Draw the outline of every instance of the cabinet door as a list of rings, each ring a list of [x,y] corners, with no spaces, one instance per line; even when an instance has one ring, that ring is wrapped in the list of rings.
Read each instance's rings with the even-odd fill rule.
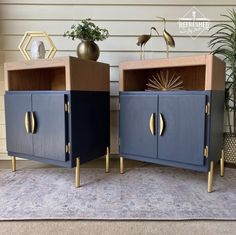
[[[35,132],[33,135],[33,141],[34,155],[38,157],[46,158],[61,161],[66,161],[65,144],[66,146],[66,127],[65,100],[65,94],[32,94],[32,110],[34,114],[35,124],[36,122]]]
[[[6,125],[6,129],[7,151],[9,152],[27,154],[31,155],[33,153],[32,140],[32,136],[29,132],[28,134],[26,128],[27,127],[27,123],[25,123],[25,120],[27,113],[30,114],[31,108],[31,95],[29,94],[13,94],[7,93],[5,96],[5,105]]]
[[[154,127],[156,124],[157,100],[158,99],[157,95],[121,95],[120,98],[120,153],[122,154],[143,156],[153,158],[157,158],[157,148],[156,133],[152,134],[150,128],[150,119],[153,114]]]
[[[161,122],[161,117],[163,120],[163,130],[162,134],[158,133],[158,158],[168,160],[190,164],[199,165],[204,165],[204,155],[205,129],[205,113],[206,95],[160,95],[159,98],[159,118],[159,126]],[[160,126],[160,131],[162,129]]]

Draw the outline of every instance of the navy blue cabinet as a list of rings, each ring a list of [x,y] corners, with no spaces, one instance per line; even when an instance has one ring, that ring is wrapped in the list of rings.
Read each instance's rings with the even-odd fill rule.
[[[224,173],[224,161],[222,148],[223,134],[225,66],[224,62],[212,55],[173,58],[156,60],[134,61],[123,62],[120,66],[120,119],[119,136],[120,172],[124,173],[124,158],[165,165],[179,167],[204,172],[208,172],[208,192],[212,192],[213,164],[217,164],[220,159],[220,173],[222,177]],[[165,84],[174,82],[169,80],[175,74],[180,75],[184,90],[162,91],[146,91],[150,78],[155,78],[157,82]],[[158,81],[157,76],[166,76]]]
[[[8,151],[17,153],[33,155],[32,135],[26,132],[30,131],[25,128],[30,128],[25,122],[29,122],[30,118],[31,106],[31,94],[13,94],[9,96],[7,94],[5,97],[5,108],[6,124],[7,148]]]
[[[39,157],[51,159],[65,162],[68,158],[65,147],[68,143],[68,116],[65,111],[66,95],[64,94],[36,94],[32,96],[32,115],[34,115],[35,123],[35,130],[32,130],[33,144],[34,155]]]
[[[129,94],[131,95],[120,95],[120,105],[121,109],[120,114],[120,150],[122,153],[134,155],[143,156],[151,158],[157,158],[157,151],[156,136],[151,133],[149,126],[150,117],[151,118],[155,119],[157,112],[157,106],[158,96],[154,95],[150,95],[146,96],[145,94],[135,95]]]
[[[109,169],[110,123],[110,104],[109,81],[109,65],[97,62],[81,60],[77,58],[70,57],[22,62],[5,63],[5,73],[6,91],[5,96],[6,134],[8,155],[12,156],[13,168],[15,172],[15,157],[25,158],[66,167],[75,167],[76,179],[76,188],[80,185],[79,181],[80,164],[84,163],[102,156],[106,155],[106,173]]]
[[[163,160],[179,162],[194,165],[204,165],[204,149],[206,145],[206,129],[205,129],[207,117],[205,110],[207,102],[207,96],[204,94],[193,95],[189,94],[188,95],[182,94],[178,95],[177,92],[173,92],[169,95],[160,94],[159,97],[158,111],[159,115],[159,125],[161,122],[163,126],[157,135],[158,147],[158,158]]]
[[[66,126],[68,122],[65,117],[66,115],[64,107],[65,103],[65,94],[41,94],[19,93],[21,94],[13,93],[14,94],[8,92],[5,96],[6,116],[7,123],[6,127],[7,137],[7,146],[8,152],[12,155],[18,153],[60,161],[66,161],[66,156],[65,147],[67,143],[66,138],[67,140]]]
[[[198,169],[202,168],[203,172],[206,169],[205,162],[204,150],[207,145],[207,139],[208,117],[206,111],[206,106],[211,94],[208,92],[192,92],[192,95],[187,92],[175,92],[122,92],[120,95],[120,155],[133,159],[138,157],[139,161],[142,157],[151,162],[157,162],[161,161],[167,165],[176,165],[183,163],[183,167],[193,169]],[[148,158],[153,158],[153,160],[148,160]]]

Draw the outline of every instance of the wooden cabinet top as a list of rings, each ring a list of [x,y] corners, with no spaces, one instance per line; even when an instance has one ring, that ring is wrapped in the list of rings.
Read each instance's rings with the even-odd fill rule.
[[[164,69],[164,70],[175,71],[182,76],[188,90],[225,90],[225,63],[214,55],[208,54],[206,55],[192,56],[184,57],[180,57],[160,59],[150,60],[128,61],[124,62],[120,64],[120,78],[119,83],[120,87],[120,91],[144,90],[144,87],[147,82],[148,78],[154,73]]]
[[[59,58],[47,59],[33,60],[27,61],[9,62],[4,64],[4,68],[5,90],[69,90],[92,91],[109,91],[109,64],[87,60],[77,58],[68,56]]]

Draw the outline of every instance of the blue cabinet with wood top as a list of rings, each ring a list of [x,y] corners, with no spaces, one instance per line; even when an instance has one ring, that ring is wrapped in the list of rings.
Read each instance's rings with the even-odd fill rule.
[[[8,63],[5,64],[6,83],[5,104],[7,148],[8,155],[12,157],[13,172],[16,164],[15,157],[20,157],[57,165],[67,167],[75,167],[76,171],[76,186],[80,186],[80,164],[84,163],[99,157],[106,155],[106,172],[109,172],[110,120],[109,115],[110,111],[109,78],[109,65],[92,61],[86,61],[71,57],[62,58]]]
[[[120,172],[123,173],[124,169],[124,158],[159,164],[184,168],[204,172],[208,172],[208,192],[212,191],[213,164],[220,160],[221,164],[221,175],[223,176],[224,167],[222,149],[224,105],[224,78],[225,66],[223,62],[217,58],[211,55],[203,55],[205,56],[184,57],[146,61],[132,61],[122,63],[120,67],[120,119],[119,136]],[[181,75],[184,86],[183,90],[163,91],[145,91],[149,78],[161,71],[166,71],[170,74],[175,72]]]
[[[14,156],[18,154],[22,154],[29,155],[29,157],[38,157],[61,162],[66,162],[68,158],[65,147],[69,141],[67,132],[68,128],[68,116],[65,111],[64,107],[66,99],[66,94],[58,94],[50,93],[52,94],[25,92],[7,92],[5,96],[6,116],[7,123],[6,127],[7,137],[7,148],[9,155]]]

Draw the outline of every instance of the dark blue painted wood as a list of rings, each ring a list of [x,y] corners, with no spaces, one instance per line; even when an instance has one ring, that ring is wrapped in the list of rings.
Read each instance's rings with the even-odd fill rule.
[[[54,159],[50,159],[45,157],[42,157],[44,158],[36,156],[27,154],[20,154],[22,153],[8,151],[8,155],[11,156],[15,156],[19,158],[30,159],[28,160],[38,161],[46,164],[50,164],[64,167],[71,168],[71,163],[70,159],[67,161],[58,161]]]
[[[120,95],[120,154],[129,154],[136,155],[153,158],[157,158],[157,137],[150,132],[149,123],[150,117],[153,112],[155,115],[155,120],[156,120],[158,96],[154,94],[154,95],[146,93],[145,94],[135,95]]]
[[[73,158],[72,167],[75,166],[75,158],[80,157],[81,164],[86,162],[100,157],[106,154],[106,148],[110,146],[110,97],[109,92],[103,92],[72,91],[70,97],[71,108],[70,117],[70,133],[72,156]]]
[[[32,135],[26,133],[24,120],[25,118],[25,113],[31,111],[31,95],[22,93],[23,94],[13,94],[7,93],[5,96],[5,104],[6,126],[7,151],[17,152],[23,154],[33,154],[32,141]]]
[[[121,151],[123,147],[124,141],[122,141],[123,138],[120,133],[121,143],[120,149],[120,153],[123,157],[135,160],[143,161],[153,163],[159,164],[179,167],[205,172],[209,171],[209,160],[215,157],[214,161],[218,161],[220,156],[222,137],[221,128],[223,115],[222,106],[223,99],[222,92],[208,91],[168,91],[166,92],[121,92],[119,97],[133,97],[134,95],[142,97],[145,96],[155,95],[160,97],[164,95],[172,96],[181,95],[186,99],[190,96],[195,95],[205,96],[206,102],[211,101],[212,109],[216,110],[211,112],[211,116],[205,116],[205,136],[201,139],[203,140],[205,139],[203,146],[202,144],[202,149],[205,145],[209,145],[209,149],[216,149],[215,154],[209,154],[209,159],[207,160],[203,155],[203,149],[201,152],[201,162],[199,165],[195,164],[192,160],[184,162],[179,161],[179,162],[174,159],[169,159],[151,158],[146,156],[139,153],[135,153],[131,151],[127,153]],[[122,112],[122,108],[123,104],[121,102],[121,111],[120,115],[130,115],[129,109],[127,108],[125,113]],[[193,124],[190,139],[194,134],[196,123]],[[123,128],[123,122],[124,121],[120,120],[120,129]],[[210,98],[213,94],[220,97],[217,98]],[[205,103],[202,107],[202,111],[204,114],[205,107]],[[211,147],[211,143],[215,142],[214,147]],[[190,159],[192,156],[192,152],[190,152],[189,157]],[[214,131],[210,126],[210,125],[214,126]],[[216,114],[217,112],[218,118],[214,117]],[[219,127],[217,127],[217,122],[219,122]],[[159,105],[157,105],[156,108],[157,110]],[[145,112],[145,107],[142,111]],[[216,148],[214,148],[218,145],[216,144],[220,145]],[[158,137],[156,141],[158,141]],[[214,120],[210,119],[213,118]],[[159,125],[159,118],[158,123]],[[129,137],[132,138],[132,136]]]
[[[109,92],[81,91],[10,91],[5,94],[6,100],[7,145],[7,150],[9,155],[25,158],[66,167],[75,167],[75,158],[80,157],[82,163],[98,158],[106,154],[107,147],[110,147],[110,96]],[[37,132],[34,134],[26,134],[24,128],[24,115],[26,111],[34,111],[37,121]],[[65,113],[64,109],[65,99],[70,101],[70,113]],[[66,155],[65,152],[65,143],[71,142],[71,153]]]
[[[224,91],[212,91],[211,101],[211,105],[209,121],[209,138],[208,142],[209,148],[209,156],[208,160],[211,161],[218,162],[218,161],[221,156],[221,152],[223,144],[223,137],[224,113]]]
[[[67,140],[66,125],[67,121],[65,117],[65,94],[32,94],[32,112],[34,112],[36,121],[36,131],[33,135],[33,142],[34,156],[45,158],[52,159],[59,161],[66,161],[65,145],[67,144]]]
[[[193,170],[203,172],[208,172],[209,169],[207,164],[201,165],[194,165],[187,163],[172,161],[155,158],[143,157],[143,156],[127,154],[122,154],[122,158],[123,157],[126,159],[136,160],[144,162],[151,163],[168,166],[176,167]]]
[[[206,95],[176,95],[159,95],[159,113],[161,113],[163,117],[165,125],[164,128],[163,135],[158,137],[158,158],[171,161],[187,163],[189,164],[202,165],[204,164],[205,130],[205,116]]]

